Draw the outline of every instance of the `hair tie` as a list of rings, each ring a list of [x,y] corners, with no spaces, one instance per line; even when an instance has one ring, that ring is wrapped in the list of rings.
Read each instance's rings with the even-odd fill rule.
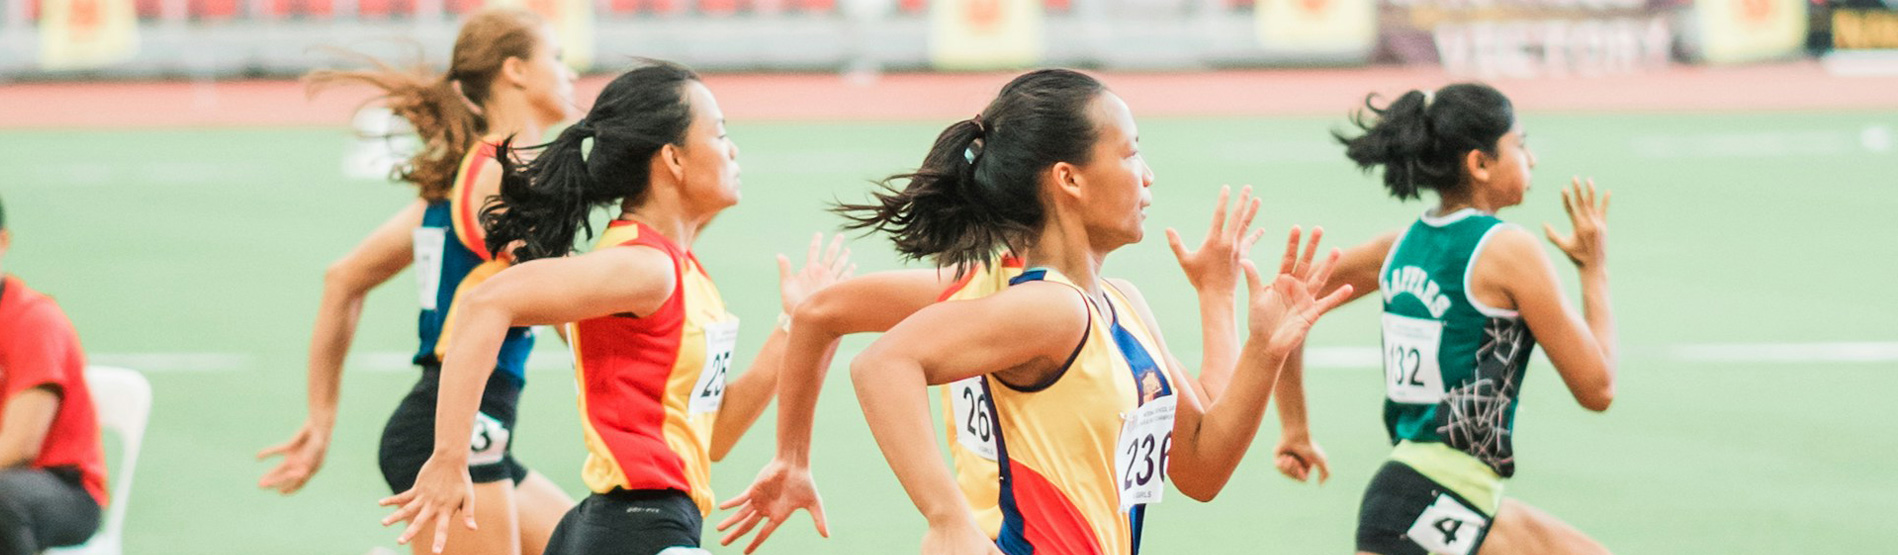
[[[979,112],[968,121],[974,125],[976,129],[975,136],[966,148],[964,154],[966,162],[972,165],[975,161],[978,154],[976,150],[977,143],[984,140],[986,135],[986,127],[983,123]]]
[[[1434,101],[1434,91],[1425,90],[1427,91],[1423,91],[1424,98],[1423,103],[1423,107],[1426,111],[1431,106]]]

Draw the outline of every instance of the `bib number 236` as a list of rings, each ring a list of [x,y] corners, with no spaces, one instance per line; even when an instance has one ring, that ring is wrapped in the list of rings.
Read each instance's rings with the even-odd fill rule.
[[[1167,395],[1140,405],[1123,423],[1116,449],[1116,475],[1121,509],[1127,509],[1136,505],[1160,502],[1164,486],[1164,479],[1174,424],[1177,396]]]

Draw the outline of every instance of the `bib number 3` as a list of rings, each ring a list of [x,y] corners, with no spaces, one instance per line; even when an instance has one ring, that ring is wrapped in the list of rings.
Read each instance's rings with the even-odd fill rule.
[[[715,412],[721,407],[727,376],[738,336],[738,322],[734,317],[706,325],[704,330],[705,350],[704,366],[695,385],[688,407],[688,412],[692,415]]]
[[[1128,509],[1136,505],[1161,502],[1177,402],[1176,396],[1168,395],[1150,401],[1139,407],[1124,421],[1117,444],[1116,457],[1116,475],[1121,510]]]

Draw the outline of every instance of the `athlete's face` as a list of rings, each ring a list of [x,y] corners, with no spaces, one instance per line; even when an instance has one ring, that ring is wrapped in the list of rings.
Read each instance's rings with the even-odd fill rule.
[[[1138,130],[1128,107],[1118,96],[1110,92],[1105,92],[1093,101],[1090,111],[1099,134],[1088,162],[1078,168],[1079,181],[1082,186],[1082,205],[1084,222],[1097,245],[1108,248],[1137,242],[1142,239],[1145,210],[1151,203],[1151,185],[1155,177],[1141,155],[1138,142]]]
[[[538,31],[538,41],[530,57],[523,60],[521,85],[530,103],[536,120],[543,126],[570,119],[576,110],[573,100],[574,83],[577,78],[576,74],[564,64],[562,47],[551,25],[542,25]]]
[[[1479,183],[1493,208],[1500,208],[1520,204],[1530,186],[1532,170],[1536,163],[1535,156],[1526,143],[1526,136],[1519,123],[1498,140],[1493,157],[1484,156],[1483,168],[1479,169]]]
[[[715,212],[736,204],[740,198],[740,167],[737,162],[738,148],[726,133],[723,114],[710,90],[697,81],[689,81],[683,86],[694,118],[678,151],[682,170],[682,184],[686,198],[708,212]]]

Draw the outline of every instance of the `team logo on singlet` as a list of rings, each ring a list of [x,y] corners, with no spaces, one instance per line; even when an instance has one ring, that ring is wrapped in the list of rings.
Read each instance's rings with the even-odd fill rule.
[[[1398,295],[1409,294],[1419,300],[1431,314],[1432,318],[1442,318],[1444,314],[1451,306],[1451,299],[1442,293],[1440,286],[1432,279],[1427,271],[1420,267],[1407,265],[1393,268],[1385,275],[1380,278],[1380,287],[1386,303],[1392,302]]]

